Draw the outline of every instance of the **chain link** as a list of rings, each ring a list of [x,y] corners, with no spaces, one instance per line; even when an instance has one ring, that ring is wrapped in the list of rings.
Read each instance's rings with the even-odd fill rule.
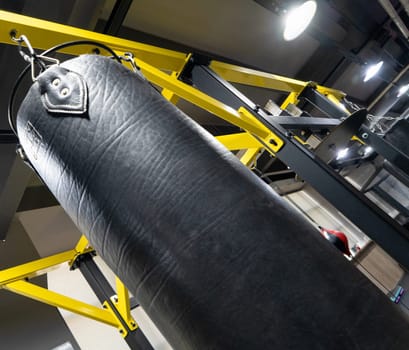
[[[372,114],[368,113],[367,115],[367,119],[369,123],[369,127],[372,132],[379,135],[383,135],[390,129],[391,125],[383,125],[382,122],[387,121],[391,121],[396,122],[401,119],[403,119],[402,117],[380,116],[376,116]],[[348,107],[354,112],[359,110],[363,108],[344,97],[343,101],[347,106]]]

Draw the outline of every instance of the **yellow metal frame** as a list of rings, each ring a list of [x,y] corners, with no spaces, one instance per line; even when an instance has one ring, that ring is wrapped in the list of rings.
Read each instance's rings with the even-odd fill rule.
[[[190,54],[169,50],[51,22],[3,11],[0,11],[0,43],[11,44],[10,33],[15,32],[17,36],[24,34],[28,37],[33,47],[37,49],[46,49],[64,42],[79,40],[97,41],[111,47],[119,56],[129,51],[134,55],[136,63],[149,81],[162,88],[162,95],[174,104],[181,98],[209,112],[242,129],[240,133],[220,136],[216,138],[230,150],[243,150],[241,160],[246,165],[251,167],[262,150],[266,150],[274,155],[279,152],[285,141],[272,132],[243,107],[236,110],[226,105],[178,79],[179,74],[190,58]],[[118,328],[124,337],[126,333],[124,326],[106,302],[99,308],[51,291],[28,282],[27,279],[43,274],[60,264],[67,263],[70,267],[81,254],[91,253],[92,249],[86,238],[82,237],[74,249],[4,270],[0,270],[0,288],[58,307],[71,311]],[[289,93],[281,108],[285,109],[290,103],[297,104],[299,94],[310,83],[212,60],[209,67],[226,80],[231,82]],[[116,282],[117,295],[113,300],[116,309],[131,330],[138,327],[130,312],[128,290],[118,278]],[[346,95],[341,91],[317,85],[316,89],[337,104]],[[76,47],[66,48],[63,52],[75,55],[92,52],[92,46]]]
[[[275,143],[282,144],[285,140],[281,140],[249,113],[242,110],[235,110],[178,79],[178,75],[190,58],[190,54],[156,47],[64,25],[7,12],[0,10],[0,42],[10,44],[10,32],[14,31],[28,36],[33,46],[38,49],[45,49],[63,42],[78,40],[87,40],[96,41],[108,45],[120,55],[126,52],[131,52],[146,78],[154,84],[161,87],[163,96],[173,103],[177,103],[178,99],[182,98],[203,109],[246,131],[249,135],[242,137],[236,134],[234,147],[237,147],[237,139],[240,138],[240,149],[251,149],[243,159],[246,163],[250,164],[255,149],[265,149],[274,155],[280,148]],[[213,60],[209,67],[223,78],[231,82],[280,91],[289,93],[281,107],[285,108],[290,103],[297,104],[299,95],[308,83],[306,82]],[[317,90],[324,95],[339,100],[346,95],[338,90],[316,85]],[[91,52],[90,47],[71,47],[64,50],[65,53],[75,54]],[[217,137],[223,143],[230,149],[233,136]]]
[[[63,263],[67,263],[68,266],[72,266],[76,259],[81,255],[93,252],[85,236],[82,236],[74,249],[36,260],[3,270],[0,270],[0,288],[47,304],[52,306],[61,308],[117,328],[124,338],[127,334],[126,329],[114,311],[106,301],[101,309],[97,307],[72,298],[31,283],[28,280],[34,277],[42,275],[47,273]],[[129,293],[121,281],[117,277],[116,282],[117,295],[113,297],[114,304],[117,311],[125,321],[127,326],[132,330],[136,329],[138,325],[132,317],[130,312]]]

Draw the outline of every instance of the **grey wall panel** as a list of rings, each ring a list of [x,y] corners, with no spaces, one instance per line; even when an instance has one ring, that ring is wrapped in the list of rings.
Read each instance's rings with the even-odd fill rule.
[[[75,350],[79,350],[80,348],[57,309],[52,307],[9,292],[4,290],[0,290],[0,348],[11,350],[50,350],[66,342],[70,342]],[[13,220],[6,243],[0,243],[0,269],[2,269],[13,266],[18,262],[23,263],[39,258],[38,254],[19,221]],[[35,283],[43,286],[47,285],[46,276],[35,279]]]

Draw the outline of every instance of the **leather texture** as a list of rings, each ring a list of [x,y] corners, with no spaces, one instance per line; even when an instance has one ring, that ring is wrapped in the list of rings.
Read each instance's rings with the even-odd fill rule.
[[[167,101],[142,78],[112,60],[94,55],[86,55],[64,62],[63,67],[82,76],[88,88],[89,102],[87,116],[49,114],[44,108],[38,82],[32,86],[20,108],[17,121],[20,141],[34,167],[81,231],[85,233],[99,254],[134,294],[153,321],[175,349],[289,349],[340,350],[407,349],[409,342],[409,325],[393,304],[358,271],[300,215],[246,168],[207,132]]]

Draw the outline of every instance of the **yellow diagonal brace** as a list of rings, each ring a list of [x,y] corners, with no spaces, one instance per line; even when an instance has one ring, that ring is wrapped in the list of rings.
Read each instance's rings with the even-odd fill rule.
[[[172,91],[168,89],[164,88],[161,93],[167,100],[176,105],[179,100],[179,96],[177,95]],[[171,73],[171,77],[175,79],[177,79],[182,71],[191,58],[192,55],[191,54],[187,54],[185,59],[182,67],[181,67],[179,71],[175,71]]]
[[[268,151],[274,155],[276,153],[281,149],[284,144],[284,141],[272,131],[268,129],[250,112],[244,107],[240,107],[238,110],[239,114],[246,120],[253,125],[260,128],[264,127],[267,131],[267,135],[263,137],[252,133],[252,136],[262,144]]]
[[[55,307],[59,307],[64,309],[81,315],[104,323],[116,327],[120,327],[121,325],[109,311],[85,303],[57,293],[25,281],[15,281],[4,286],[5,289],[29,298],[48,304]]]
[[[298,96],[299,94],[295,92],[290,92],[287,97],[283,103],[282,103],[280,107],[283,111],[284,110],[288,107],[289,104],[294,104],[295,106],[298,102]]]
[[[252,165],[255,160],[261,149],[262,148],[250,148],[252,149],[248,149],[240,158],[240,161],[246,166],[248,167]]]
[[[75,256],[76,252],[75,250],[71,250],[40,259],[14,267],[6,269],[0,271],[0,289],[3,285],[26,278],[30,278],[44,274],[51,269],[60,264],[71,260]]]
[[[249,134],[244,132],[245,133],[239,133],[217,136],[216,139],[224,145],[227,149],[232,150],[240,150],[245,149],[262,147],[262,145],[253,137]]]
[[[215,99],[187,84],[163,72],[149,64],[138,59],[134,59],[142,72],[149,81],[164,88],[172,91],[180,97],[202,108],[236,126],[264,138],[268,135],[269,131],[262,125],[255,126],[255,124],[246,120],[239,112]]]
[[[75,248],[76,252],[81,253],[86,252],[89,247],[89,243],[87,238],[83,235],[82,235]]]
[[[116,297],[113,297],[112,300],[116,308],[131,330],[135,330],[138,326],[131,314],[129,294],[128,290],[122,282],[117,276],[116,279],[116,287],[117,293]]]
[[[107,45],[113,49],[120,52],[131,52],[139,58],[159,68],[171,71],[178,71],[183,64],[186,54],[179,52],[160,48],[153,46],[94,32],[52,22],[4,11],[0,11],[0,43],[12,44],[9,33],[13,30],[17,30],[17,35],[25,34],[29,39],[34,48],[43,49],[47,49],[58,44],[70,41],[79,40],[93,40]],[[73,47],[65,51],[73,54],[84,53],[84,48]]]
[[[213,70],[224,79],[230,82],[253,86],[280,91],[301,93],[306,84],[306,82],[281,76],[256,70],[234,65],[216,61],[212,61],[210,67]],[[321,86],[317,86],[317,90],[322,93],[328,93],[333,95],[340,99],[346,95],[341,91]]]

